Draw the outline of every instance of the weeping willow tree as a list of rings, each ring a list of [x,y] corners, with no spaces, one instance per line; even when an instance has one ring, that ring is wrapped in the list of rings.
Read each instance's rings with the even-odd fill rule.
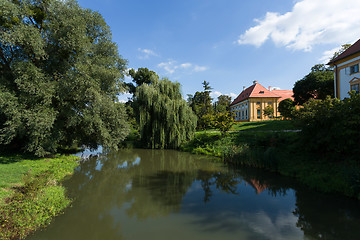
[[[139,124],[141,137],[141,141],[145,147],[152,148],[158,148],[162,149],[167,148],[176,148],[186,141],[192,138],[196,127],[197,117],[182,97],[180,89],[180,84],[176,82],[174,83],[166,79],[161,79],[163,80],[153,82],[151,85],[143,84],[137,88],[134,104],[136,107],[136,113]]]

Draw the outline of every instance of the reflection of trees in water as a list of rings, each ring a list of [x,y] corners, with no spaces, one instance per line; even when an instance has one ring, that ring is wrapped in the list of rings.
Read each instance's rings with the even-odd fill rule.
[[[134,150],[130,151],[110,152],[105,156],[101,156],[97,159],[84,162],[78,172],[71,180],[70,191],[79,197],[76,203],[77,214],[81,215],[87,211],[92,212],[90,217],[95,218],[100,216],[107,222],[111,221],[111,212],[115,209],[120,209],[124,207],[126,202],[128,216],[140,219],[169,215],[171,213],[180,211],[183,199],[194,181],[200,181],[204,194],[204,202],[211,201],[212,193],[214,189],[231,194],[242,194],[237,191],[237,186],[244,181],[250,184],[258,194],[266,188],[268,193],[273,196],[284,196],[290,188],[296,189],[296,209],[294,213],[299,218],[297,224],[304,232],[307,237],[318,239],[344,239],[348,236],[359,236],[360,216],[358,204],[352,201],[340,200],[329,202],[330,197],[302,190],[303,188],[290,179],[256,169],[244,168],[228,170],[215,163],[201,157],[180,152],[171,151]]]
[[[336,196],[313,193],[309,193],[308,191],[304,191],[300,189],[296,193],[297,200],[296,205],[296,209],[294,213],[298,218],[297,226],[302,229],[305,235],[314,237],[316,239],[327,239],[331,240],[346,239],[359,239],[360,233],[360,203],[354,200]]]
[[[261,186],[267,186],[267,191],[274,196],[281,196],[286,195],[286,191],[291,188],[296,190],[296,207],[293,214],[298,217],[297,227],[301,228],[305,235],[306,236],[312,239],[358,239],[360,235],[360,203],[352,199],[323,194],[312,191],[301,185],[291,178],[287,178],[257,169],[246,168],[242,168],[237,170],[244,180],[248,182],[255,181]]]

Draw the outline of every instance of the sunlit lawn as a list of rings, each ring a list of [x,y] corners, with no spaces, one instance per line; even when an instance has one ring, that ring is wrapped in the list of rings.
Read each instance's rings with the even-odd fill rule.
[[[293,130],[297,130],[296,126],[294,126],[293,122],[289,120],[267,120],[269,121],[248,122],[236,122],[229,131],[260,131],[258,132],[265,131],[276,131]],[[216,129],[207,129],[209,130],[197,131],[198,134],[205,133],[209,133],[214,132],[219,130]]]
[[[74,156],[59,156],[55,158],[34,158],[30,156],[18,155],[7,155],[3,156],[0,156],[0,204],[2,203],[3,199],[10,196],[13,192],[12,187],[17,186],[21,186],[23,183],[23,179],[26,174],[29,173],[34,176],[51,168],[57,168],[56,175],[63,171],[71,171],[76,164],[74,160],[69,160],[77,158]]]
[[[295,130],[297,129],[294,125],[292,121],[286,120],[270,120],[268,121],[248,122],[240,122],[236,123],[232,126],[231,131],[274,131],[291,130]]]

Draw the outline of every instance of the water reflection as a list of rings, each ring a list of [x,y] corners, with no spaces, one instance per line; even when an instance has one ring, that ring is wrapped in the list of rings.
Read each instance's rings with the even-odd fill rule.
[[[174,151],[128,150],[129,151],[110,152],[103,155],[90,157],[79,166],[75,175],[66,183],[70,194],[75,200],[72,208],[67,209],[64,215],[60,216],[45,230],[37,233],[28,239],[198,239],[356,239],[359,235],[360,214],[358,202],[347,199],[313,193],[303,188],[287,178],[258,170],[244,168],[231,170],[211,159]]]

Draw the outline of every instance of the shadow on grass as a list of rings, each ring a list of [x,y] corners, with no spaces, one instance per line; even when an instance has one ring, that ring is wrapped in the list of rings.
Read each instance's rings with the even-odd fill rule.
[[[239,131],[270,131],[289,130],[296,130],[296,126],[295,128],[293,121],[283,120],[268,120],[270,121],[266,121],[250,122],[238,123],[234,125],[232,130]]]
[[[0,164],[10,164],[22,161],[26,159],[27,160],[38,160],[41,159],[32,155],[13,154],[5,153],[6,154],[0,153]]]

